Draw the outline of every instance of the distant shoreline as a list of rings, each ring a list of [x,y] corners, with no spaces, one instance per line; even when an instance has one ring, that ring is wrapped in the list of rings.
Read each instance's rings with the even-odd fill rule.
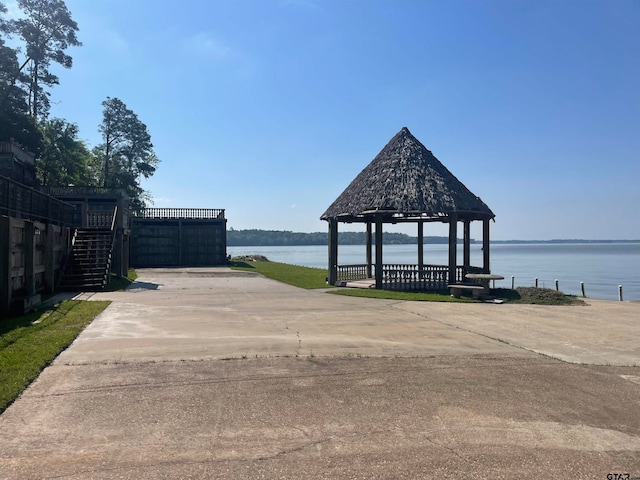
[[[623,243],[640,243],[640,240],[597,240],[575,239],[555,239],[551,240],[491,240],[491,243],[512,244],[583,244],[602,243],[606,244]],[[476,243],[480,243],[482,242],[474,241]]]
[[[254,229],[248,230],[235,230],[231,228],[227,232],[227,246],[233,247],[248,246],[310,246],[327,245],[327,232],[314,232],[310,233],[300,232],[261,230]],[[619,244],[640,243],[640,239],[632,240],[601,239],[597,240],[577,239],[553,239],[549,240],[491,240],[491,244]],[[418,243],[417,237],[410,236],[402,233],[384,232],[384,245],[403,244],[409,245]],[[366,245],[366,232],[339,232],[339,245]],[[424,245],[435,244],[448,244],[448,238],[444,236],[424,236]],[[482,244],[481,240],[471,239],[471,244]],[[462,243],[462,239],[458,239],[458,243]]]

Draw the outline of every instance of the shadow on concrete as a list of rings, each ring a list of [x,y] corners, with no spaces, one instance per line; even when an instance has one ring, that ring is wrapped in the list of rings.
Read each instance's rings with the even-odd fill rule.
[[[127,291],[136,290],[156,290],[159,288],[160,284],[150,282],[134,281],[126,288]]]

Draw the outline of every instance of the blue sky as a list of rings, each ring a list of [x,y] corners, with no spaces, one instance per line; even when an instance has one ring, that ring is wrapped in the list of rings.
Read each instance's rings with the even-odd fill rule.
[[[144,183],[159,207],[195,207],[226,208],[229,227],[314,231],[327,230],[319,216],[404,125],[455,175],[490,206],[497,216],[491,230],[493,239],[640,239],[640,2],[621,0],[508,0],[444,1],[414,0],[67,0],[84,46],[70,50],[75,62],[72,69],[59,71],[60,85],[52,89],[52,114],[79,124],[81,136],[92,147],[100,142],[101,103],[107,96],[120,98],[147,124],[161,163],[155,176]],[[431,225],[424,234],[446,234],[446,229]],[[389,229],[416,235],[414,225]],[[480,239],[479,224],[471,234]]]

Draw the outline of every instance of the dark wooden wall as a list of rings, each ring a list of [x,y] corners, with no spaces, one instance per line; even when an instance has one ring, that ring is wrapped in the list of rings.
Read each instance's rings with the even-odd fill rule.
[[[226,251],[226,222],[225,218],[217,219],[156,219],[132,217],[131,221],[130,256],[131,267],[197,266],[210,266],[223,265],[227,264]]]
[[[24,301],[25,309],[30,298],[43,293],[52,293],[59,278],[62,265],[69,243],[71,229],[68,227],[3,216],[0,216],[0,316],[16,308],[20,310],[23,306],[15,304]]]

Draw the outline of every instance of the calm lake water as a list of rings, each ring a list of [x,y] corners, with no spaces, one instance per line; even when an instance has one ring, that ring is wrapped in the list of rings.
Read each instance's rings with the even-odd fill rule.
[[[569,244],[529,243],[525,244],[491,244],[491,272],[505,276],[505,280],[496,282],[496,287],[511,287],[511,276],[515,277],[515,286],[533,286],[537,276],[539,287],[555,288],[555,280],[559,280],[559,289],[566,293],[580,295],[580,282],[584,282],[586,295],[593,298],[618,300],[618,285],[623,285],[623,300],[640,301],[640,243],[581,243]],[[327,246],[289,246],[285,247],[227,247],[227,253],[232,256],[258,254],[266,256],[269,260],[304,266],[327,268]],[[383,263],[417,263],[417,245],[385,245],[383,251]],[[339,264],[354,264],[365,263],[365,246],[344,245],[339,247]],[[424,245],[424,263],[447,265],[448,260],[448,245]],[[480,245],[471,245],[471,265],[482,266],[482,253]],[[462,259],[462,250],[458,254]]]

